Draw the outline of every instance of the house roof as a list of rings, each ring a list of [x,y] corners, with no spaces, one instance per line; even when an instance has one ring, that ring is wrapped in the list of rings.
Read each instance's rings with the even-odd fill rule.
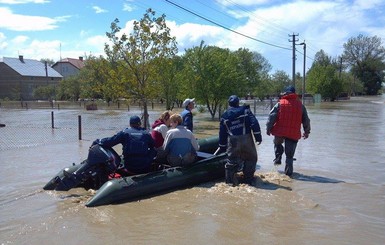
[[[19,58],[15,58],[3,57],[0,61],[1,62],[5,63],[7,65],[12,69],[18,73],[23,76],[27,76],[46,77],[46,76],[51,77],[62,77],[62,75],[48,65],[47,66],[47,74],[45,64],[39,61],[31,59],[24,59],[21,55]]]
[[[66,59],[63,59],[55,63],[53,66],[55,66],[59,63],[69,63],[75,67],[80,70],[80,69],[84,67],[84,60],[80,59],[68,58],[64,58]]]

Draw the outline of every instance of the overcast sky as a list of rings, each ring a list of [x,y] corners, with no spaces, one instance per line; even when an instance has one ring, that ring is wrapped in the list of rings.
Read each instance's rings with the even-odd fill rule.
[[[0,0],[0,57],[17,57],[21,55],[28,59],[38,59],[47,58],[57,61],[61,58],[76,58],[89,55],[103,55],[104,43],[108,41],[105,34],[110,28],[111,23],[117,18],[127,34],[131,31],[133,20],[139,20],[148,8],[155,10],[157,15],[165,14],[168,26],[171,30],[171,34],[176,37],[180,54],[186,49],[199,45],[202,40],[208,45],[213,45],[233,50],[244,48],[261,53],[272,66],[272,72],[283,70],[291,76],[292,68],[292,44],[290,35],[295,34],[297,44],[306,42],[307,70],[310,66],[316,52],[322,49],[330,56],[335,57],[343,53],[343,45],[350,38],[360,35],[380,37],[385,45],[385,1],[379,0],[289,1],[271,0],[90,0]],[[296,71],[303,73],[303,46],[297,46]]]

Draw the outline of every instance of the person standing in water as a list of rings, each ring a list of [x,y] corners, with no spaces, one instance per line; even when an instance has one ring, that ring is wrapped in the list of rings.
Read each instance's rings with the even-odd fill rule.
[[[311,130],[310,121],[306,108],[302,103],[297,95],[293,86],[287,86],[284,91],[278,103],[270,111],[266,125],[266,131],[267,135],[274,135],[274,150],[275,154],[274,165],[281,165],[283,152],[286,156],[285,164],[285,174],[291,177],[293,173],[293,164],[296,148],[298,141],[301,137],[301,125],[302,123],[304,132],[302,136],[304,139],[308,139]]]
[[[244,183],[251,185],[254,178],[254,175],[258,158],[256,147],[254,141],[259,145],[262,141],[262,137],[259,122],[251,111],[249,105],[239,106],[239,98],[235,95],[231,95],[228,100],[229,107],[223,114],[220,121],[219,140],[219,152],[227,152],[228,158],[225,165],[225,180],[227,184],[238,185],[238,180],[235,173],[242,171],[244,176]]]

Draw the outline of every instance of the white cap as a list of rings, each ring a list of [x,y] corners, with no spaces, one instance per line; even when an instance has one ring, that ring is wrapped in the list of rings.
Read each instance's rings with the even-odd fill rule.
[[[186,99],[185,99],[182,105],[184,107],[185,107],[190,103],[194,103],[195,102],[195,98],[190,99],[188,98]]]

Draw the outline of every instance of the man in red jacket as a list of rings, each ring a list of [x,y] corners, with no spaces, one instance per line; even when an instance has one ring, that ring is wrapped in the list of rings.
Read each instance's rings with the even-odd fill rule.
[[[291,177],[293,173],[293,164],[295,151],[298,141],[301,137],[301,125],[302,123],[304,132],[302,136],[305,140],[309,136],[311,127],[310,126],[310,120],[306,109],[299,99],[293,86],[287,86],[279,101],[271,110],[266,125],[267,135],[274,134],[274,144],[275,158],[273,162],[276,165],[280,165],[283,153],[285,153],[286,157],[285,174]]]

